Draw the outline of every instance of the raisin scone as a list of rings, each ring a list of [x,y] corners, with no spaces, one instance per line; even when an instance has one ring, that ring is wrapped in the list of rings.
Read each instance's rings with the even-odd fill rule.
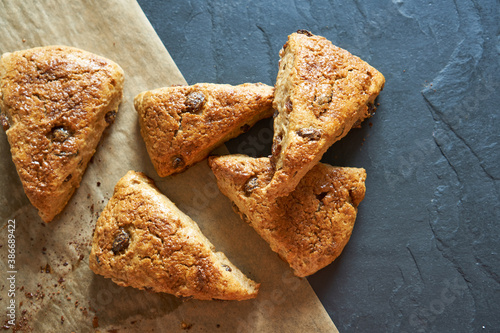
[[[272,105],[274,88],[260,83],[254,84],[247,83],[235,86],[224,84],[213,84],[202,83],[191,86],[173,86],[144,92],[135,97],[135,107],[138,113],[142,135],[152,162],[159,176],[163,177],[183,171],[193,164],[207,157],[210,152],[219,145],[232,138],[246,131],[260,119],[270,117],[273,113]]]
[[[245,276],[241,271],[234,266],[222,252],[215,252],[214,247],[202,233],[196,223],[181,211],[164,195],[159,192],[152,180],[141,173],[130,171],[115,185],[114,193],[98,220],[95,229],[89,263],[90,267],[95,273],[111,279],[119,285],[168,293],[184,297],[191,297],[203,300],[219,299],[224,300],[243,300],[255,298],[258,292],[259,285]]]
[[[312,274],[334,261],[340,254],[350,238],[356,217],[358,204],[364,199],[366,173],[364,169],[335,167],[320,163],[311,169],[301,180],[294,191],[273,201],[266,196],[265,186],[271,181],[273,174],[273,166],[268,158],[253,158],[243,155],[228,155],[219,157],[209,157],[209,164],[216,177],[219,188],[233,203],[233,207],[238,214],[258,232],[261,237],[270,244],[272,250],[278,253],[280,257],[288,263],[298,277],[304,277]]]
[[[61,212],[80,183],[88,162],[93,155],[104,130],[114,119],[122,98],[123,82],[123,70],[115,63],[107,59],[85,51],[65,46],[48,46],[3,54],[0,63],[0,99],[1,121],[11,147],[12,158],[23,185],[26,194],[31,203],[37,208],[42,219],[47,223]]]
[[[361,59],[334,45],[323,37],[313,35],[307,31],[300,30],[296,33],[291,34],[280,52],[279,70],[275,87],[273,106],[278,112],[274,120],[274,134],[272,152],[272,162],[276,172],[267,189],[271,197],[285,195],[293,190],[303,176],[320,161],[322,156],[332,144],[346,135],[352,127],[358,125],[375,111],[374,101],[384,85],[385,80],[383,75]]]

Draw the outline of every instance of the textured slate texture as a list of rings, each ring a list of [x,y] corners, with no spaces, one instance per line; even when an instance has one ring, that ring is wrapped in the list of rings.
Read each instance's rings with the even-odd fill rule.
[[[437,0],[347,1],[161,1],[139,0],[141,6],[188,82],[242,83],[258,81],[274,85],[278,67],[278,52],[289,34],[299,29],[308,29],[359,56],[381,71],[386,77],[386,85],[378,100],[380,106],[375,116],[331,148],[322,160],[333,165],[365,167],[368,173],[366,198],[360,207],[358,218],[350,243],[336,262],[308,279],[341,332],[500,332],[500,148],[500,6],[498,1]],[[263,120],[252,130],[227,144],[230,151],[259,156],[269,155],[272,138],[271,121]]]

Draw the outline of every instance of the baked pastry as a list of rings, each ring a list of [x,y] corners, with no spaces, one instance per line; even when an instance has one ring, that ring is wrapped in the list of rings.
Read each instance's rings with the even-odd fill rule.
[[[12,157],[26,194],[31,203],[39,210],[39,214],[45,222],[51,221],[64,207],[80,183],[83,174],[90,159],[93,155],[104,130],[114,119],[122,98],[123,70],[115,63],[107,59],[82,50],[65,46],[48,46],[3,54],[0,63],[0,98],[1,120],[11,148]]]
[[[95,273],[111,279],[119,285],[145,289],[204,300],[216,299],[229,300],[243,300],[256,297],[259,285],[248,278],[230,262],[222,252],[215,252],[214,247],[202,233],[195,222],[182,212],[165,196],[155,187],[153,181],[141,173],[130,171],[117,183],[112,197],[97,221],[89,262],[90,267]]]
[[[303,176],[320,161],[321,157],[332,144],[346,135],[354,124],[358,124],[375,110],[373,102],[383,87],[385,80],[382,74],[359,58],[336,46],[323,37],[313,35],[307,31],[300,30],[296,33],[291,34],[280,52],[280,65],[276,83],[273,107],[278,111],[274,121],[274,134],[272,152],[272,163],[276,171],[267,189],[271,197],[285,195],[293,190]]]
[[[257,231],[262,238],[270,244],[272,250],[278,253],[280,257],[288,263],[298,277],[309,276],[334,261],[340,254],[350,238],[356,217],[358,204],[364,199],[366,173],[364,169],[335,167],[320,163],[311,169],[301,180],[294,191],[273,201],[266,196],[265,186],[271,181],[273,174],[273,166],[268,158],[252,158],[242,155],[228,155],[219,157],[209,157],[209,164],[216,177],[219,188],[232,202],[236,212]]]
[[[259,83],[234,86],[223,84],[208,84],[204,83],[191,86],[175,86],[144,92],[135,97],[135,107],[139,115],[141,131],[151,160],[159,176],[164,177],[174,173],[182,172],[191,165],[207,157],[210,152],[219,145],[247,130],[259,120],[272,115],[273,87]]]

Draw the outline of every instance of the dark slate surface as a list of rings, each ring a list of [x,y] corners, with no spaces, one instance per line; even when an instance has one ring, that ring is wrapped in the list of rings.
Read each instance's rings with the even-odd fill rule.
[[[375,116],[331,148],[322,160],[333,165],[365,167],[368,173],[366,198],[360,207],[357,222],[350,242],[338,260],[308,279],[341,332],[500,332],[500,205],[499,201],[500,181],[500,25],[499,2],[494,0],[474,1],[459,0],[326,1],[161,1],[139,0],[140,4],[188,82],[242,83],[259,81],[274,85],[278,67],[278,52],[289,34],[299,29],[308,29],[359,56],[381,71],[386,76],[386,85],[378,100],[380,106]],[[230,151],[259,156],[269,155],[272,137],[270,120],[264,120],[251,130],[228,144]]]

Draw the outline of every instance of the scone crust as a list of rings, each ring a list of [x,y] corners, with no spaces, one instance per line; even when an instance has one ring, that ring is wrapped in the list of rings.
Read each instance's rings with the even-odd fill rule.
[[[364,169],[335,167],[320,163],[310,170],[292,193],[270,201],[263,189],[272,180],[273,169],[269,158],[252,158],[242,155],[228,155],[219,157],[209,157],[209,163],[217,179],[220,190],[233,201],[235,210],[247,222],[269,243],[273,251],[277,252],[291,267],[296,275],[302,277],[310,275],[334,261],[340,254],[350,238],[356,217],[358,204],[364,199],[366,173]]]
[[[88,162],[94,153],[103,131],[113,120],[122,97],[123,71],[117,64],[109,60],[82,50],[65,46],[48,46],[3,54],[0,63],[0,105],[2,121],[10,145],[13,160],[27,196],[45,222],[51,221],[64,207],[79,184]]]
[[[280,52],[280,66],[275,87],[275,97],[272,106],[279,112],[274,122],[274,132],[272,158],[276,173],[268,188],[269,195],[282,196],[293,190],[303,176],[320,161],[321,157],[332,144],[346,135],[349,130],[374,112],[373,102],[383,87],[385,80],[382,74],[361,59],[334,45],[325,38],[303,31],[291,34]]]
[[[247,130],[259,120],[265,118],[270,117],[273,113],[272,105],[274,88],[261,83],[236,85],[199,83],[191,86],[175,86],[144,92],[135,97],[135,107],[139,115],[141,133],[146,145],[151,160],[158,174],[162,177],[181,172],[193,164],[207,157],[209,153],[219,145]]]
[[[232,300],[242,300],[256,297],[259,285],[247,278],[220,252],[214,252],[214,246],[203,235],[194,221],[184,214],[165,196],[158,191],[151,179],[141,173],[130,171],[117,183],[112,197],[97,221],[89,262],[90,267],[95,273],[111,279],[119,285],[173,294],[177,296],[190,297],[205,300],[215,299]],[[128,244],[117,251],[115,238],[124,231],[129,235]],[[239,276],[240,280],[235,279],[235,274]],[[241,280],[248,285],[243,286]]]

